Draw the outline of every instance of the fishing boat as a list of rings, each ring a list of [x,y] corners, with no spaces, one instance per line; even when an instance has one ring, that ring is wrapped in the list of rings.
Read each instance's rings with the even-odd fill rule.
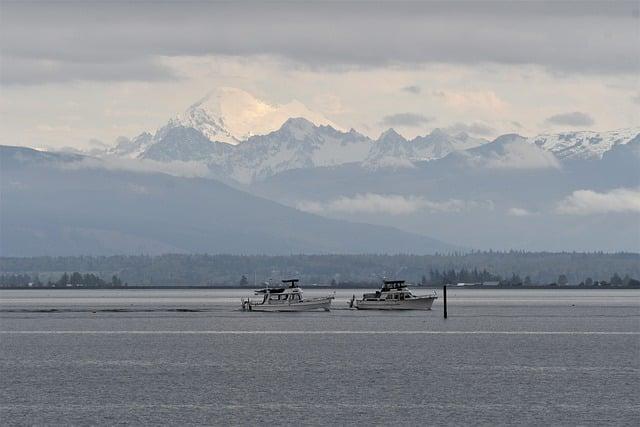
[[[434,290],[432,294],[421,296],[414,295],[403,280],[384,280],[382,288],[374,293],[364,293],[362,299],[357,299],[354,294],[349,303],[349,307],[362,310],[431,310],[433,303],[437,298],[437,294]]]
[[[255,290],[254,294],[262,297],[260,298],[241,298],[242,309],[246,311],[277,312],[291,312],[320,310],[329,311],[334,296],[330,295],[325,297],[313,298],[308,299],[303,297],[303,290],[296,284],[300,281],[297,279],[282,280],[283,286],[279,287],[270,287],[268,283],[265,284],[265,288]]]

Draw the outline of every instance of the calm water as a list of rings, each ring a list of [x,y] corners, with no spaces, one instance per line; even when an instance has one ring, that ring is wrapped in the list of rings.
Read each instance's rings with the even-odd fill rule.
[[[453,289],[449,291],[449,319],[443,320],[440,299],[431,312],[358,312],[344,309],[350,296],[364,291],[339,291],[331,313],[247,313],[236,310],[244,290],[62,290],[0,291],[0,419],[3,424],[314,424],[475,424],[636,425],[640,419],[640,291],[586,290],[485,290]],[[313,290],[305,295],[323,294],[329,291]]]

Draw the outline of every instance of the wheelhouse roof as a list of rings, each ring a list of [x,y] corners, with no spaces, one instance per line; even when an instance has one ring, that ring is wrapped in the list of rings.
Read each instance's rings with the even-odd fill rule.
[[[297,286],[296,283],[299,282],[299,279],[286,279],[282,280],[282,283],[289,284],[289,287],[292,288]]]

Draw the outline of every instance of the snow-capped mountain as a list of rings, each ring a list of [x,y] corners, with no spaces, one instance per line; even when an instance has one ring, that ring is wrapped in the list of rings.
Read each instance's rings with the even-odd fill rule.
[[[277,130],[264,135],[256,135],[235,145],[209,140],[199,129],[177,125],[163,128],[156,133],[153,142],[138,158],[167,162],[172,160],[205,162],[214,175],[247,184],[288,170],[336,166],[348,163],[361,163],[369,169],[385,168],[412,167],[412,162],[439,159],[456,150],[456,146],[474,146],[488,141],[474,140],[465,135],[451,136],[438,129],[426,136],[409,141],[392,129],[385,132],[375,141],[353,130],[344,132],[327,125],[317,125],[304,118],[290,118]]]
[[[247,184],[264,179],[287,170],[337,166],[349,163],[358,163],[371,171],[383,168],[397,169],[414,167],[414,162],[439,160],[453,153],[468,153],[469,161],[488,162],[486,166],[498,168],[516,167],[521,168],[560,167],[559,161],[570,159],[597,159],[617,145],[626,143],[639,133],[628,130],[598,133],[592,132],[578,132],[525,138],[518,135],[503,135],[490,144],[488,140],[473,138],[463,133],[451,135],[437,128],[427,135],[408,140],[392,129],[383,132],[376,141],[353,130],[344,132],[327,125],[319,126],[304,118],[290,118],[278,129],[264,135],[255,135],[235,145],[210,140],[201,130],[173,123],[160,129],[154,136],[144,133],[131,140],[123,139],[109,154],[168,162],[175,160],[201,162],[206,164],[215,176]]]
[[[192,127],[176,126],[165,130],[155,138],[155,142],[139,155],[138,157],[142,159],[149,159],[162,162],[179,161],[198,161],[210,163],[217,163],[224,162],[229,156],[234,146],[221,142],[211,141],[200,131]]]
[[[139,135],[131,139],[124,137],[118,138],[116,146],[106,151],[106,154],[119,157],[136,158],[140,156],[155,142],[153,137],[149,132],[144,132]]]
[[[380,135],[363,163],[369,168],[411,166],[412,162],[434,160],[442,158],[455,151],[462,151],[488,143],[487,139],[471,138],[467,133],[460,133],[456,135],[451,135],[440,129],[434,129],[429,135],[420,136],[408,141],[394,130],[390,129]]]
[[[502,136],[490,144],[488,140],[472,137],[465,133],[452,134],[436,128],[431,133],[408,140],[393,129],[386,130],[375,140],[352,129],[348,132],[342,131],[321,115],[313,112],[297,101],[281,105],[269,104],[240,89],[220,88],[210,93],[192,105],[180,116],[170,120],[153,135],[145,132],[132,139],[119,138],[116,146],[104,151],[104,155],[169,162],[174,160],[200,162],[207,166],[213,176],[248,184],[288,170],[338,166],[356,162],[368,170],[413,168],[416,162],[432,161],[441,159],[453,153],[468,153],[470,158],[479,161],[492,160],[494,167],[500,167],[494,157],[509,158],[505,166],[516,164],[526,168],[528,157],[532,166],[560,167],[558,161],[570,160],[599,159],[614,147],[628,142],[640,133],[640,128],[606,132],[583,131],[541,135],[529,138],[513,135]],[[483,147],[493,152],[488,157],[480,155]]]
[[[235,147],[231,155],[221,167],[238,181],[247,182],[267,177],[286,170],[324,166],[333,166],[353,162],[358,162],[365,158],[371,147],[372,141],[367,137],[355,131],[343,132],[328,125],[318,126],[303,118],[290,118],[278,130],[265,135],[254,136]]]
[[[303,104],[296,100],[280,105],[269,104],[240,89],[227,87],[222,87],[211,92],[188,108],[183,114],[169,121],[165,129],[177,126],[196,128],[211,141],[223,142],[234,145],[254,135],[263,135],[276,130],[288,119],[292,117],[304,117],[319,125],[330,125],[337,128],[332,122],[320,114],[312,111]]]
[[[479,167],[487,169],[494,169],[507,170],[511,169],[524,170],[560,169],[560,163],[554,154],[539,147],[528,143],[526,138],[516,134],[505,134],[486,144],[460,152],[465,159],[466,163],[475,167]]]
[[[618,144],[625,144],[640,133],[640,128],[631,128],[627,129],[603,132],[585,131],[568,132],[556,134],[543,134],[528,139],[528,142],[553,153],[557,157],[562,160],[567,159],[601,159],[604,154]]]

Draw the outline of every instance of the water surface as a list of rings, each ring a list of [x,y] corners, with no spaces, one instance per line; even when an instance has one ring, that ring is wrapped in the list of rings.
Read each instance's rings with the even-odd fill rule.
[[[0,291],[0,417],[7,424],[166,424],[348,424],[493,424],[635,425],[640,417],[640,291],[629,290],[494,290],[449,289],[449,319],[443,319],[440,298],[431,312],[362,312],[345,309],[348,298],[365,290],[338,291],[331,313],[252,313],[238,311],[242,290],[36,290]],[[326,294],[328,290],[308,290],[306,296]]]

